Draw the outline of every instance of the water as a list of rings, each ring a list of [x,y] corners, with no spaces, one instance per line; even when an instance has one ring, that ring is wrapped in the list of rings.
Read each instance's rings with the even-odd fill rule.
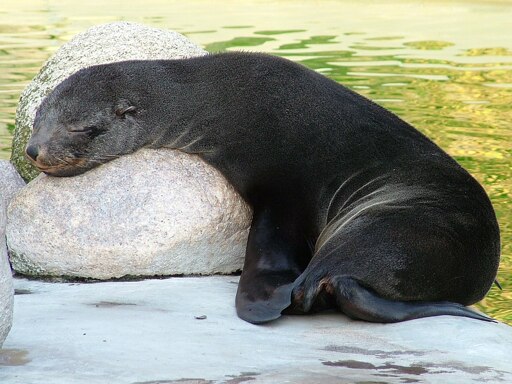
[[[37,72],[44,61],[61,45],[77,33],[95,24],[119,20],[141,22],[152,26],[179,31],[210,51],[235,50],[264,51],[298,61],[342,83],[391,110],[421,130],[452,155],[482,183],[490,196],[497,213],[502,233],[502,260],[498,277],[504,289],[500,292],[495,286],[477,307],[498,319],[512,324],[512,128],[512,3],[504,1],[384,1],[374,2],[340,1],[246,1],[163,1],[151,0],[143,2],[117,1],[47,1],[3,0],[0,10],[0,158],[9,159],[11,134],[14,124],[15,110],[20,92]]]

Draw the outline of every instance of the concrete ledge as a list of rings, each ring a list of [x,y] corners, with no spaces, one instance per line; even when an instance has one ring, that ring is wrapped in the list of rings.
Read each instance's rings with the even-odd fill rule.
[[[110,282],[90,284],[48,283],[17,279],[13,327],[0,352],[0,382],[5,384],[158,383],[290,383],[467,383],[473,381],[491,383],[512,383],[512,328],[502,324],[487,323],[469,319],[443,316],[389,325],[355,322],[335,313],[300,317],[286,317],[265,326],[251,325],[237,318],[233,307],[238,277],[201,277],[131,282]]]

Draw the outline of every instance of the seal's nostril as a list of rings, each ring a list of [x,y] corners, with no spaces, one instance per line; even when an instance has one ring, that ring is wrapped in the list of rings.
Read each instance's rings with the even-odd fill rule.
[[[26,152],[27,156],[28,156],[35,161],[36,161],[39,154],[39,150],[38,146],[34,145],[29,145],[28,147],[27,145]]]

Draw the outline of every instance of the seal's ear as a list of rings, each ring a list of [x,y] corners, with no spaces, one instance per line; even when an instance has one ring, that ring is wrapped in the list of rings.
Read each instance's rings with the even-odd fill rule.
[[[124,117],[126,114],[136,112],[136,107],[134,106],[118,106],[115,112],[118,117]]]

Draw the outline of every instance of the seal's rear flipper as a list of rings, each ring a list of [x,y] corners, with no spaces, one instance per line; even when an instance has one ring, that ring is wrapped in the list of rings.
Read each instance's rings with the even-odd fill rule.
[[[293,220],[284,213],[278,209],[255,209],[251,229],[249,235],[244,266],[240,280],[236,297],[236,307],[238,316],[242,319],[251,323],[258,324],[274,320],[281,316],[281,312],[291,304],[291,293],[294,287],[293,283],[302,272],[311,255],[311,251],[306,240],[296,228],[297,220]]]
[[[333,301],[340,311],[352,318],[371,322],[390,323],[426,317],[445,315],[460,316],[486,321],[496,321],[491,318],[473,311],[460,304],[451,302],[409,302],[388,300],[380,297],[360,284],[352,278],[343,276],[323,279],[317,288],[304,291],[298,286],[294,294],[294,307],[306,312],[316,306],[317,296],[321,296],[322,291],[333,297]],[[300,299],[301,303],[296,302]]]

